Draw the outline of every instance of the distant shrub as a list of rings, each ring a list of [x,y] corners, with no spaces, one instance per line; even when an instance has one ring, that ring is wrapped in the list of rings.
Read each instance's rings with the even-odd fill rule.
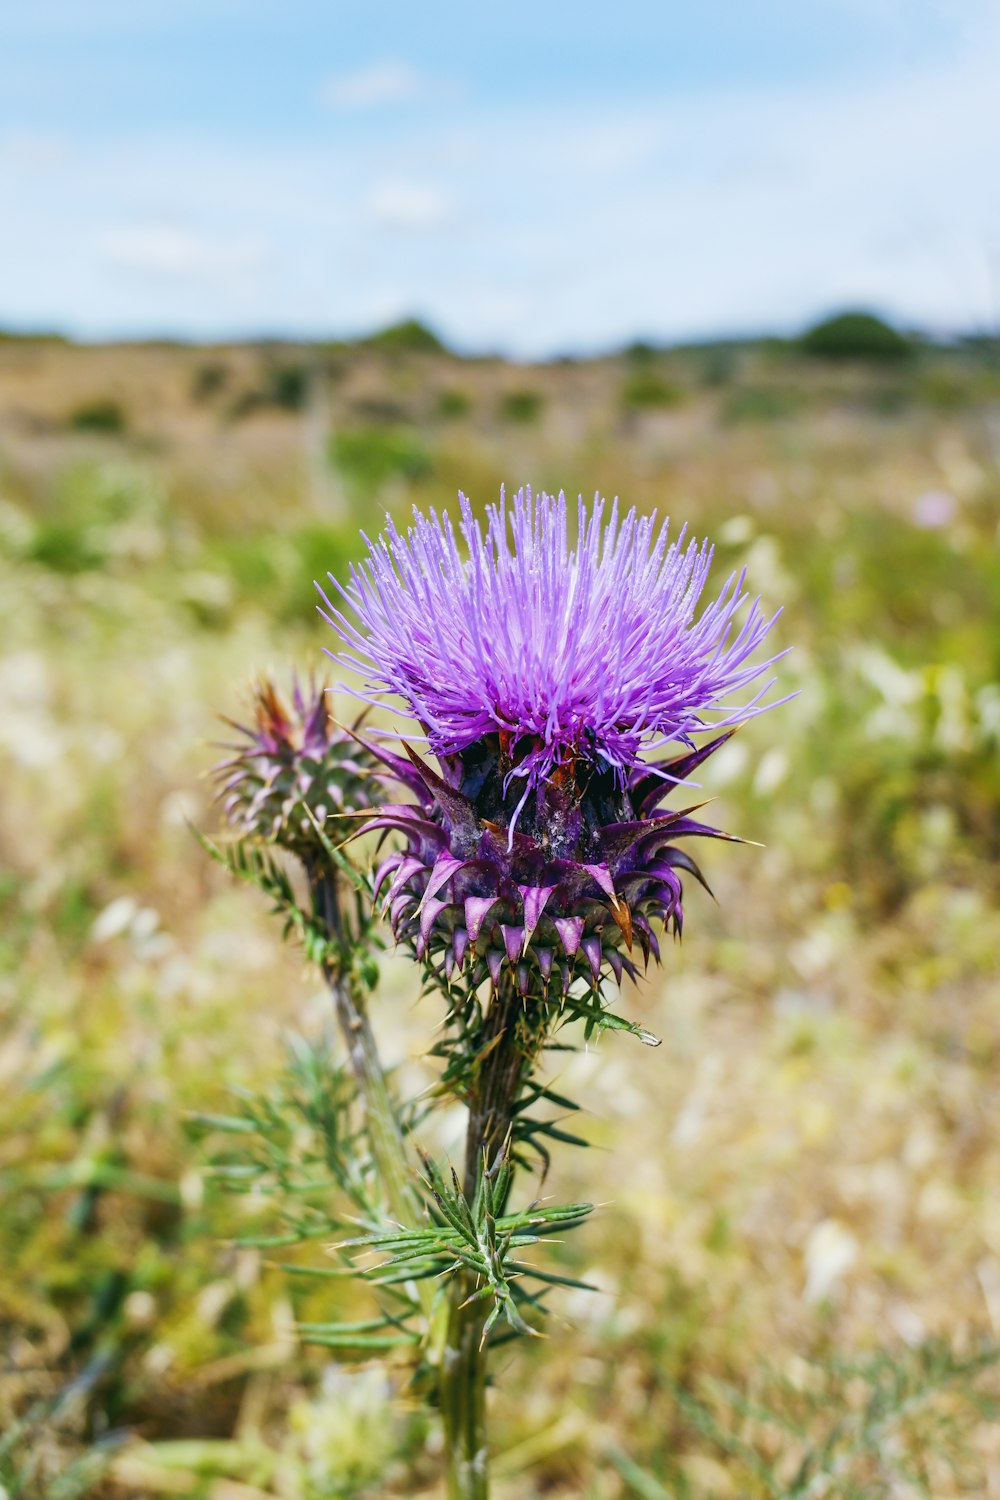
[[[806,332],[800,340],[800,349],[809,355],[826,359],[896,361],[908,358],[913,352],[912,343],[887,323],[873,314],[862,312],[847,312],[821,322]]]
[[[943,1338],[874,1350],[853,1358],[832,1354],[821,1360],[802,1361],[795,1378],[762,1365],[753,1374],[752,1392],[717,1378],[705,1380],[700,1391],[677,1387],[677,1407],[705,1453],[706,1470],[723,1475],[727,1488],[714,1484],[710,1493],[752,1496],[757,1500],[801,1500],[820,1495],[826,1500],[887,1500],[891,1496],[943,1493],[949,1486],[931,1488],[926,1477],[937,1473],[962,1476],[951,1493],[985,1492],[989,1464],[975,1438],[1000,1418],[997,1373],[1000,1349],[992,1339],[973,1336],[966,1346],[953,1348]],[[628,1495],[663,1500],[674,1494],[691,1494],[683,1468],[674,1469],[655,1459],[655,1471],[643,1468],[614,1445],[607,1451],[610,1464],[623,1477]]]
[[[341,431],[334,434],[330,444],[330,459],[347,479],[364,492],[375,493],[390,479],[418,480],[430,473],[432,466],[431,454],[420,436],[410,428],[365,426]]]
[[[115,435],[124,433],[127,424],[124,412],[120,404],[111,398],[98,398],[82,404],[73,409],[68,419],[68,426],[75,431]]]
[[[624,358],[632,364],[641,365],[650,363],[655,357],[657,352],[655,347],[646,340],[635,340],[624,348],[622,352]]]
[[[240,420],[262,409],[275,408],[286,411],[297,411],[303,408],[307,401],[309,388],[309,369],[304,363],[274,365],[264,371],[261,384],[242,392],[236,396],[229,408],[228,415],[231,420]]]
[[[735,389],[727,398],[722,409],[723,420],[729,424],[750,423],[762,423],[780,420],[793,415],[800,409],[801,401],[799,393],[790,389],[766,386],[748,386]]]
[[[224,388],[229,378],[229,371],[227,366],[219,362],[207,362],[197,367],[191,385],[191,394],[194,401],[201,402],[210,400]]]
[[[231,621],[234,602],[234,593],[231,581],[224,573],[201,568],[184,571],[179,575],[176,587],[177,601],[201,628],[216,630],[224,629]]]
[[[19,559],[29,554],[35,540],[37,529],[35,522],[22,507],[0,496],[0,553],[14,559]]]
[[[542,397],[536,392],[524,389],[507,392],[503,395],[500,402],[500,416],[504,421],[522,424],[527,424],[537,421],[542,407]]]
[[[652,368],[641,367],[626,381],[621,394],[622,403],[626,408],[639,409],[662,409],[676,406],[684,400],[684,390],[677,384],[667,380]]]
[[[417,319],[407,319],[386,328],[370,336],[365,342],[373,347],[393,351],[401,351],[423,353],[435,353],[444,352],[445,346],[435,333]]]
[[[443,418],[450,419],[459,418],[467,414],[471,407],[471,400],[465,392],[456,388],[446,388],[439,393],[437,406],[438,414]]]
[[[269,373],[267,392],[271,404],[286,410],[296,411],[302,409],[308,397],[309,381],[309,371],[303,363],[276,365]]]

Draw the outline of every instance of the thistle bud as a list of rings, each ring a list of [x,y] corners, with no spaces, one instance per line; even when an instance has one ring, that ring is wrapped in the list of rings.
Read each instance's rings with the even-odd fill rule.
[[[214,768],[226,821],[240,835],[275,844],[304,858],[318,847],[317,824],[321,829],[340,813],[371,807],[383,799],[374,755],[351,732],[337,725],[330,712],[327,685],[312,679],[305,688],[294,678],[290,700],[285,698],[270,678],[260,677],[252,687],[253,722],[245,725],[229,721],[242,739],[226,748],[234,752]]]

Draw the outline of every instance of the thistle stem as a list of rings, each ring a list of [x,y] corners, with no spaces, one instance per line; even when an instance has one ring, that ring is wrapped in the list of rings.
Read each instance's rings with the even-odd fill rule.
[[[488,1500],[489,1488],[485,1391],[487,1368],[487,1349],[481,1346],[485,1314],[481,1301],[463,1308],[459,1303],[475,1289],[470,1277],[463,1275],[453,1280],[445,1349],[440,1380],[440,1397],[444,1431],[448,1500]]]
[[[337,973],[324,964],[324,972],[364,1111],[365,1123],[379,1182],[391,1217],[402,1226],[413,1227],[419,1222],[419,1210],[403,1136],[388,1088],[360,985],[351,976]]]
[[[403,1134],[388,1086],[366,1007],[366,991],[350,961],[352,944],[345,933],[337,877],[320,868],[309,870],[313,904],[340,951],[339,959],[325,961],[322,966],[363,1108],[367,1132],[380,1186],[391,1216],[402,1226],[413,1227],[419,1222],[420,1210]],[[429,1294],[425,1296],[421,1282],[421,1299],[425,1312],[429,1309]]]
[[[484,1300],[467,1301],[477,1289],[474,1277],[464,1274],[452,1277],[445,1348],[440,1373],[440,1401],[444,1428],[448,1500],[488,1500],[489,1488],[486,1416],[487,1350],[483,1336],[488,1307]],[[514,1111],[533,1051],[530,1027],[525,1030],[525,1007],[509,977],[505,975],[492,999],[477,1041],[480,1061],[474,1066],[470,1095],[464,1169],[463,1192],[471,1205],[478,1191],[481,1172],[507,1144]]]

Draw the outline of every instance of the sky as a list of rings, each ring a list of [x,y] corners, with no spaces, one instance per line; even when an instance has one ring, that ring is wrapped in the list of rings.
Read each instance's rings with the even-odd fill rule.
[[[78,337],[352,336],[417,315],[456,348],[530,358],[597,351],[637,338],[669,341],[795,330],[842,307],[869,307],[901,324],[943,334],[997,329],[1000,307],[1000,0],[618,0],[614,7],[510,0],[503,6],[341,0],[36,0],[0,12],[0,328],[57,330]]]

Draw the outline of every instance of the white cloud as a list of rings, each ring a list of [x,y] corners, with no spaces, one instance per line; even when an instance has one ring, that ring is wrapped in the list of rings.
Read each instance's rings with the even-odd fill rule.
[[[327,81],[322,96],[325,103],[335,109],[361,111],[414,102],[424,96],[429,90],[428,79],[404,60],[386,59],[352,72],[336,75]]]
[[[182,227],[165,224],[147,224],[110,229],[98,237],[98,250],[102,257],[114,266],[158,276],[198,282],[221,282],[234,275],[244,275],[257,269],[266,257],[259,242],[246,239],[227,239],[197,233]]]
[[[367,207],[372,220],[379,225],[388,229],[414,231],[430,231],[443,226],[450,217],[449,201],[445,193],[435,186],[401,179],[389,179],[376,184],[369,195]]]

